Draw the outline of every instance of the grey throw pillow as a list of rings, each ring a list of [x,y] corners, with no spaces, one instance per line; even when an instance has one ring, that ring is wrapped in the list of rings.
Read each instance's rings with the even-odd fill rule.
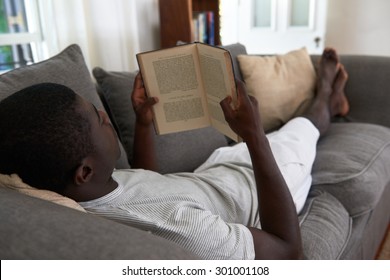
[[[192,171],[202,164],[215,149],[227,145],[228,141],[224,136],[214,129],[212,127],[164,135],[155,135],[155,141],[159,171],[160,173],[168,173]],[[125,148],[131,165],[133,157],[133,147],[135,120],[135,114],[132,107],[131,98],[131,94],[136,73],[124,72],[110,72],[98,67],[93,69],[93,74],[100,88],[99,91],[109,108],[118,129],[118,133]]]
[[[100,100],[88,69],[85,62],[81,49],[78,45],[71,45],[57,55],[47,60],[10,71],[0,75],[0,101],[12,94],[24,88],[38,83],[47,82],[62,84],[72,89],[81,96],[91,102],[98,108],[104,110],[101,100]],[[129,168],[127,157],[121,144],[122,153],[121,157],[117,164],[117,168]]]

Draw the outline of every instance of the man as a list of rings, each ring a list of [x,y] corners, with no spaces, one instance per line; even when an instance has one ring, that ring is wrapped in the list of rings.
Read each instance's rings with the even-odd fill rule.
[[[331,116],[347,114],[348,102],[344,94],[344,87],[348,77],[333,49],[326,49],[320,62],[316,96],[313,103],[304,116],[292,120],[277,132],[265,136],[259,115],[256,100],[248,96],[242,83],[238,82],[238,104],[236,108],[231,108],[231,98],[224,99],[221,104],[226,119],[233,130],[242,137],[245,143],[216,150],[205,163],[192,173],[162,175],[155,172],[156,164],[153,141],[152,115],[151,108],[159,100],[146,97],[141,76],[137,75],[132,95],[133,106],[136,113],[136,123],[134,145],[134,170],[114,170],[115,163],[120,154],[115,133],[106,114],[100,111],[66,87],[52,84],[42,84],[30,87],[12,95],[0,103],[0,172],[7,174],[16,173],[27,183],[35,187],[53,190],[75,200],[88,211],[134,226],[173,241],[205,259],[294,259],[302,257],[302,248],[297,213],[302,208],[311,184],[311,167],[314,161],[317,139],[328,130]]]

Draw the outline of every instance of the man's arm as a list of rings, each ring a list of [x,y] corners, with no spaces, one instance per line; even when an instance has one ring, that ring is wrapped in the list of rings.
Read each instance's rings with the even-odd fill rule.
[[[302,257],[302,249],[299,225],[295,207],[288,188],[274,158],[267,138],[264,132],[258,111],[257,102],[254,98],[247,95],[245,88],[242,82],[238,82],[238,103],[236,109],[231,107],[231,99],[229,96],[221,102],[221,106],[224,112],[226,120],[234,131],[241,136],[246,143],[251,157],[257,189],[259,205],[259,212],[262,230],[255,228],[249,228],[253,236],[255,249],[256,259],[296,259]]]
[[[135,130],[133,150],[133,159],[132,168],[140,168],[155,171],[157,171],[158,166],[157,165],[153,133],[153,119],[152,106],[158,102],[158,98],[147,98],[141,75],[139,72],[135,79],[131,98],[134,110],[136,115]]]

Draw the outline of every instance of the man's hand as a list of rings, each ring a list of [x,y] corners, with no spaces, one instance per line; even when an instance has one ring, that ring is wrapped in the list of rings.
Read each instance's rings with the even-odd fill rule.
[[[142,78],[140,73],[138,73],[135,79],[131,98],[134,110],[136,115],[136,119],[137,123],[145,126],[149,126],[152,123],[153,119],[152,106],[158,102],[158,99],[155,97],[147,98]]]
[[[264,134],[263,128],[261,123],[257,100],[253,97],[248,95],[246,91],[245,85],[241,81],[237,81],[238,98],[235,108],[232,108],[232,98],[229,96],[222,100],[220,103],[225,116],[225,118],[232,130],[240,136],[244,141],[248,141],[250,139],[255,135]]]

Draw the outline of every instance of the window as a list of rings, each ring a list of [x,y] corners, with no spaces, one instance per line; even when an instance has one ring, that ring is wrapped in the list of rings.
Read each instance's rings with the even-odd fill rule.
[[[0,0],[0,71],[4,71],[12,69],[38,61],[39,57],[38,52],[39,54],[38,48],[42,40],[41,30],[40,29],[38,7],[36,0]]]
[[[271,27],[272,25],[272,7],[273,3],[269,0],[255,0],[253,6],[254,4],[254,27]]]

